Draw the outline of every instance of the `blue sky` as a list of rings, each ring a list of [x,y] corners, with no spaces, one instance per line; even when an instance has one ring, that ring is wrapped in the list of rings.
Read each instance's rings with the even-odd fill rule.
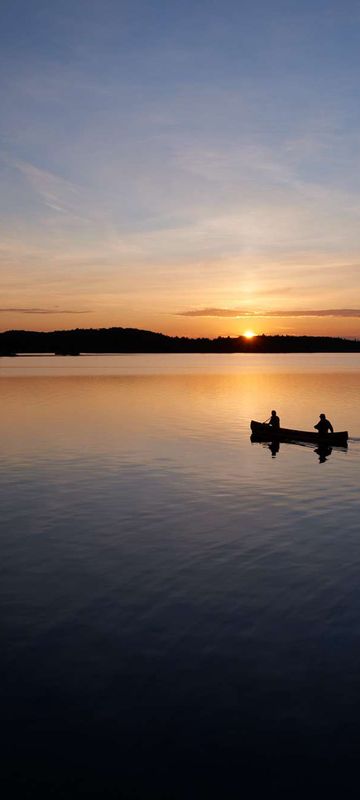
[[[359,266],[360,262],[360,131],[359,74],[360,4],[356,2],[192,2],[48,2],[5,0],[1,5],[0,263],[3,292],[1,301],[0,326],[35,328],[110,325],[127,325],[188,334],[241,333],[245,324],[259,331],[360,334]]]

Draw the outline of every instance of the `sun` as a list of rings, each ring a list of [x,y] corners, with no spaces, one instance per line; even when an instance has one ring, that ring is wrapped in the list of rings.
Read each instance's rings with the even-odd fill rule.
[[[254,332],[251,330],[246,330],[243,335],[245,339],[251,339],[256,336],[255,332]]]

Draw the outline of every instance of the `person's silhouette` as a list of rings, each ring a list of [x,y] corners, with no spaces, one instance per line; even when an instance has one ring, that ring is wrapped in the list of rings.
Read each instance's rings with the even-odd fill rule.
[[[333,427],[330,421],[328,420],[327,419],[325,414],[321,412],[319,421],[313,428],[317,429],[320,435],[325,435],[329,432],[333,433]]]
[[[271,417],[267,421],[269,425],[272,429],[277,430],[280,428],[280,419],[275,410],[271,410]]]

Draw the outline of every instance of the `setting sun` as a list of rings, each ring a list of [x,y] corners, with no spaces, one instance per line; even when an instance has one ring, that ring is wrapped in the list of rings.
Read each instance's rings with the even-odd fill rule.
[[[251,330],[248,330],[244,332],[243,336],[247,339],[251,339],[257,335]]]

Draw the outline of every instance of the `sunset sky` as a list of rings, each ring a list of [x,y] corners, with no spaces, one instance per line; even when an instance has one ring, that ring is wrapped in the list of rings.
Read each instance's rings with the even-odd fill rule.
[[[182,335],[238,335],[249,329],[262,333],[297,333],[360,336],[360,2],[351,0],[64,0],[2,0],[0,16],[0,209],[1,329],[18,328],[45,330],[76,327],[131,326]]]

